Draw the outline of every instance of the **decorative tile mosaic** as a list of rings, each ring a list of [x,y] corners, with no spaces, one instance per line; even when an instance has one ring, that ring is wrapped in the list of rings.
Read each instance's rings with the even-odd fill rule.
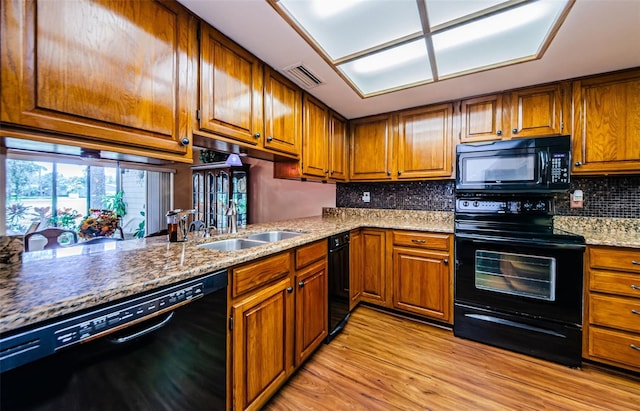
[[[454,193],[455,181],[418,181],[413,182],[343,183],[337,183],[336,188],[336,207],[378,209],[420,210],[429,211],[454,211]],[[579,189],[584,191],[584,208],[570,208],[569,194],[558,195],[555,200],[555,214],[562,216],[598,217],[621,218],[640,218],[640,176],[611,176],[594,178],[580,177],[573,177],[571,187],[571,191]],[[370,192],[371,199],[370,203],[363,203],[362,198],[363,192]]]
[[[567,216],[595,217],[640,218],[640,176],[610,176],[593,178],[581,177],[572,177],[571,192],[578,189],[583,191],[584,195],[583,208],[570,208],[570,198],[568,193],[557,196],[555,200],[556,215]]]
[[[390,209],[436,211],[454,211],[454,181],[419,181],[415,182],[365,183],[336,183],[336,207],[344,207],[378,209]],[[371,199],[370,203],[363,203],[362,198],[363,192],[370,192]]]

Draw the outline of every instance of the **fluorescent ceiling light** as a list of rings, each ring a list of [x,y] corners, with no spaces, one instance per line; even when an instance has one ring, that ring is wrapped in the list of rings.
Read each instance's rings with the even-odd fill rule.
[[[362,97],[366,97],[469,73],[540,58],[546,49],[575,0],[385,0],[266,0],[287,20]]]
[[[414,61],[422,57],[427,56],[427,50],[424,40],[421,39],[405,45],[395,47],[375,54],[372,54],[354,61],[353,70],[358,73],[371,73],[378,72],[392,68],[397,66],[401,66],[409,62]]]
[[[312,5],[311,7],[318,17],[327,18],[339,13],[343,12],[348,9],[354,7],[355,5],[364,0],[311,0]]]

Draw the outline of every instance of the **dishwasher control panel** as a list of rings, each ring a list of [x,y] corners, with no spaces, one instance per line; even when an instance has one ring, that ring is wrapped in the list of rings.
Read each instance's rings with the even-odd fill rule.
[[[203,293],[203,283],[199,282],[176,290],[167,291],[160,296],[152,295],[139,301],[129,301],[126,307],[114,307],[107,309],[103,312],[94,313],[86,318],[82,318],[71,326],[55,330],[55,350],[59,349],[131,323],[141,321],[152,316],[159,311],[163,311],[189,300],[201,297]]]

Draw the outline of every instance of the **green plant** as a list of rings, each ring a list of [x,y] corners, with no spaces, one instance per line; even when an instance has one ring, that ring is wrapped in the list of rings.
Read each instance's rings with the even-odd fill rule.
[[[70,208],[62,208],[57,210],[56,216],[52,217],[49,222],[53,226],[68,229],[75,230],[77,227],[76,219],[82,216],[77,210],[73,210]]]
[[[115,195],[106,196],[103,200],[103,206],[107,209],[115,211],[118,217],[125,217],[127,210],[127,206],[124,200],[124,191],[120,189]]]
[[[23,232],[26,230],[26,226],[20,223],[26,216],[27,212],[30,207],[25,205],[21,203],[13,203],[7,207],[7,216],[6,214],[8,228],[9,228],[18,232]]]
[[[141,216],[143,216],[143,219],[141,220],[133,234],[133,237],[136,238],[141,239],[139,238],[144,238],[145,232],[145,213],[144,211],[140,211]]]

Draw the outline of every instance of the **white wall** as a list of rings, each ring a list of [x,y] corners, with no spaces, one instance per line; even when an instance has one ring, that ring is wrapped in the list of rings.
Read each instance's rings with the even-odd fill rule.
[[[242,161],[246,164],[251,164],[250,173],[250,199],[249,203],[250,223],[262,223],[295,218],[322,215],[322,207],[335,207],[336,201],[336,191],[335,184],[325,184],[317,182],[306,182],[278,179],[273,178],[274,163],[257,159],[244,157]]]

